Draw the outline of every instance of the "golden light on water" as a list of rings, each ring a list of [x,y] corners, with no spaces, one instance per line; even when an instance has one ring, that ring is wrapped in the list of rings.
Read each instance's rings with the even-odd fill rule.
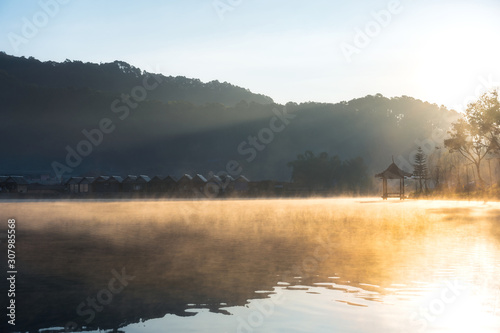
[[[116,304],[118,312],[127,317],[142,308],[142,318],[162,317],[167,313],[181,314],[193,307],[234,315],[243,311],[241,307],[251,300],[269,296],[261,291],[284,290],[288,301],[280,310],[285,317],[300,308],[306,321],[308,311],[324,311],[334,314],[346,313],[343,320],[350,326],[359,314],[373,316],[371,325],[394,332],[399,327],[408,327],[408,332],[419,331],[420,326],[452,332],[467,332],[474,328],[497,329],[499,324],[500,248],[500,203],[433,201],[384,201],[364,198],[353,199],[176,201],[52,202],[0,203],[1,211],[17,211],[19,258],[28,280],[37,285],[42,277],[54,275],[59,282],[58,289],[47,295],[42,293],[30,310],[66,296],[68,301],[62,307],[75,308],[86,294],[83,290],[98,290],[109,277],[110,268],[126,268],[135,278]],[[75,284],[83,291],[74,295]],[[282,317],[269,316],[270,321]]]

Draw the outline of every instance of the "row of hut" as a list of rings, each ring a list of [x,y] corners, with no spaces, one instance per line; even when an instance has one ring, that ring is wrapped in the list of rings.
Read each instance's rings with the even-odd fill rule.
[[[211,175],[208,179],[199,173],[193,176],[185,174],[177,180],[170,176],[165,177],[157,176],[151,178],[145,175],[111,176],[83,177],[72,177],[60,184],[52,185],[30,184],[23,176],[0,176],[0,193],[60,193],[74,195],[99,194],[134,193],[141,194],[154,193],[162,195],[185,197],[215,197],[229,195],[243,196],[250,193],[255,184],[251,182],[245,176],[241,176],[234,178],[228,175],[224,176]]]
[[[118,192],[131,193],[162,193],[181,196],[216,196],[232,194],[245,194],[249,192],[250,188],[250,181],[244,176],[240,176],[235,179],[229,175],[225,176],[212,175],[209,179],[200,174],[193,175],[185,174],[177,180],[170,176],[164,177],[156,176],[152,178],[145,175],[129,175],[124,178],[120,176],[78,177],[72,177],[66,183],[68,192],[73,194],[82,193],[114,193]]]

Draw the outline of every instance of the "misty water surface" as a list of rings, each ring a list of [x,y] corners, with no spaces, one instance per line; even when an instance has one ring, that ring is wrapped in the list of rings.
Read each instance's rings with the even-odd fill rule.
[[[17,225],[17,331],[61,332],[66,327],[95,331],[150,332],[466,332],[499,332],[500,325],[500,203],[428,201],[383,202],[379,199],[311,199],[304,200],[150,201],[0,202],[0,215],[3,220],[14,217]],[[125,280],[122,285],[116,275]],[[3,321],[2,328],[10,329]],[[8,287],[3,281],[2,290]]]

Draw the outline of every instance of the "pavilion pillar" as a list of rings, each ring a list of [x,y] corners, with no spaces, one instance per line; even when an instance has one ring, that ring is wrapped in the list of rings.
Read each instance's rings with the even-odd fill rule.
[[[383,178],[383,195],[382,197],[385,201],[388,197],[387,186],[387,179],[385,178]]]

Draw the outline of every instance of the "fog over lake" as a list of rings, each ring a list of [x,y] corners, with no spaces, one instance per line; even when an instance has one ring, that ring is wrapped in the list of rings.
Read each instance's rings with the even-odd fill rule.
[[[500,204],[462,201],[384,201],[364,198],[360,199],[224,200],[216,201],[86,201],[0,202],[0,217],[6,221],[14,212],[16,218],[17,280],[17,330],[24,331],[65,332],[75,330],[137,332],[428,332],[497,332],[500,328]],[[5,279],[0,287],[8,289]]]

